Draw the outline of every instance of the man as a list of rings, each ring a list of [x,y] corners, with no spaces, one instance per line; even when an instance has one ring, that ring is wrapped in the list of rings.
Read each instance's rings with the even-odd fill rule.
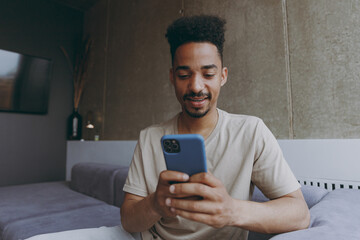
[[[298,183],[285,161],[275,138],[259,118],[247,116],[230,114],[217,108],[217,102],[221,87],[226,83],[228,72],[222,61],[225,20],[212,16],[194,16],[180,18],[170,25],[166,35],[169,41],[172,58],[172,67],[170,71],[170,80],[174,87],[176,96],[182,108],[181,113],[165,123],[149,127],[141,132],[124,189],[126,193],[124,204],[121,208],[121,218],[124,229],[130,232],[142,232],[142,239],[247,239],[247,230],[270,233],[277,233],[306,228],[309,224],[309,213]],[[189,133],[201,134],[205,139],[208,173],[201,173],[190,176],[180,172],[167,171],[160,143],[161,137],[166,134],[187,134]],[[250,201],[255,184],[271,201],[264,203],[258,203]],[[191,198],[198,195],[202,198]]]

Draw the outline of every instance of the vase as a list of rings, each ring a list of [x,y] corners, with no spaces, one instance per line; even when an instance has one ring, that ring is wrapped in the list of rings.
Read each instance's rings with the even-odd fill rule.
[[[79,114],[78,109],[74,109],[72,114],[69,116],[68,121],[68,132],[67,136],[68,140],[80,140],[82,136],[82,116]]]

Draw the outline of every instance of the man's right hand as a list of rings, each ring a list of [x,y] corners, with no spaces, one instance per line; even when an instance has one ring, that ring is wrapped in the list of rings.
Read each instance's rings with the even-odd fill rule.
[[[171,193],[170,190],[171,185],[184,184],[189,181],[189,175],[179,172],[166,170],[160,173],[160,174],[156,191],[145,197],[140,196],[128,193],[125,194],[124,203],[120,209],[123,228],[129,232],[141,232],[150,228],[163,217],[175,217],[175,215],[166,204],[166,199],[175,198],[185,198],[190,196]]]
[[[175,217],[176,215],[172,212],[171,212],[169,207],[166,204],[166,199],[169,198],[181,198],[188,197],[190,196],[179,195],[175,195],[174,197],[174,194],[170,192],[170,187],[174,182],[183,183],[187,182],[189,180],[189,176],[187,174],[175,171],[172,171],[166,170],[162,172],[161,172],[159,176],[159,179],[156,191],[151,195],[151,200],[153,208],[161,217]]]

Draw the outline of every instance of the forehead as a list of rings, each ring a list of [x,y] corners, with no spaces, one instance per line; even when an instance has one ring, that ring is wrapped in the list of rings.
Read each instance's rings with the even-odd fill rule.
[[[197,43],[199,42],[189,42],[191,43],[186,43],[178,47],[175,53],[174,60],[174,67],[181,66],[187,66],[191,68],[202,67],[200,66],[211,65],[221,66],[221,59],[218,52],[217,48],[214,44],[205,42]]]

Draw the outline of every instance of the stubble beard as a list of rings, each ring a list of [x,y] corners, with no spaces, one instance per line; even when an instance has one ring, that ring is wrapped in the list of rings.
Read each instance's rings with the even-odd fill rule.
[[[186,103],[184,106],[184,109],[187,115],[193,118],[201,118],[207,115],[207,114],[210,110],[211,106],[210,105],[203,111],[202,112],[200,108],[194,108],[195,111],[192,111],[187,108]],[[188,96],[189,97],[201,97],[206,96],[209,101],[213,98],[212,97],[211,93],[205,93],[201,92],[197,94],[193,93],[189,94],[185,94],[183,97],[183,101],[185,102]]]
[[[189,111],[185,106],[184,110],[185,108],[185,111],[190,117],[195,118],[201,118],[205,116],[210,110],[210,107],[203,112],[201,112],[196,109],[196,112],[193,112]]]

